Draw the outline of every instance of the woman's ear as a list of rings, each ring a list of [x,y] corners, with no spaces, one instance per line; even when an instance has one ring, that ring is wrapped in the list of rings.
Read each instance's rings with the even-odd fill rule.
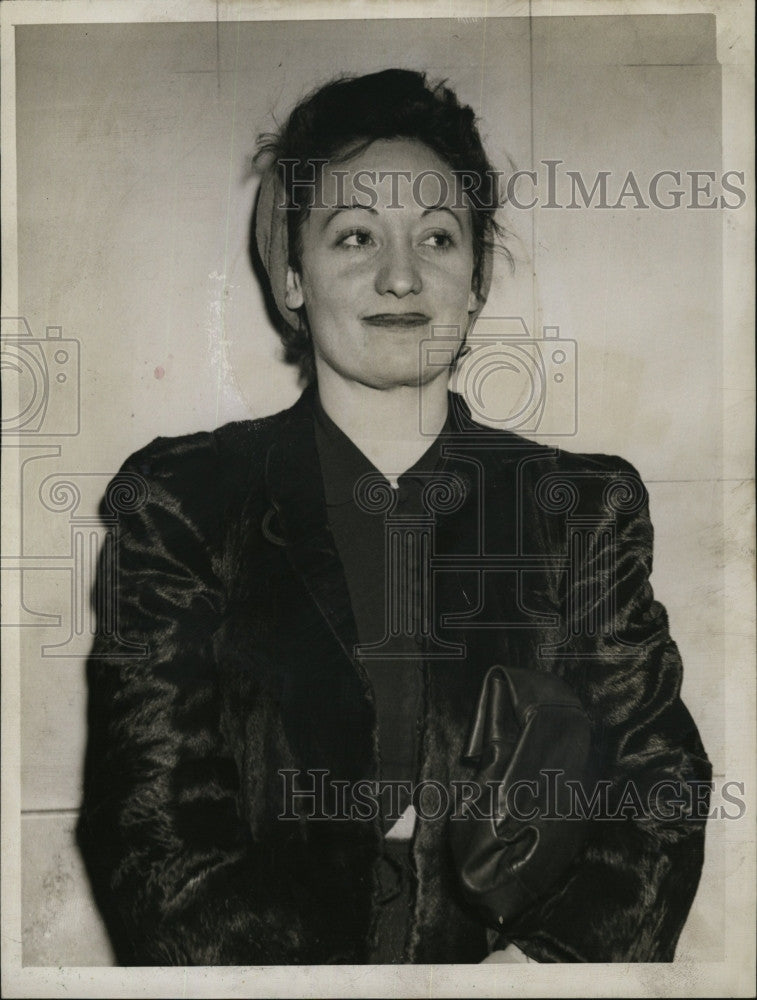
[[[300,275],[290,265],[287,270],[285,302],[287,307],[292,310],[296,310],[302,307],[304,303]]]
[[[472,287],[469,292],[468,305],[467,311],[470,313],[474,312],[479,309],[480,303],[478,294],[476,290]]]

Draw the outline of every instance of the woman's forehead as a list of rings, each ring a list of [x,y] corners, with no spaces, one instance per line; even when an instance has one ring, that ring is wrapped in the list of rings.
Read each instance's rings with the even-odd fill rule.
[[[317,197],[312,207],[337,208],[354,204],[377,208],[412,209],[422,212],[439,205],[465,213],[469,207],[459,176],[438,153],[419,140],[407,138],[378,139],[348,158],[324,162],[318,173]]]

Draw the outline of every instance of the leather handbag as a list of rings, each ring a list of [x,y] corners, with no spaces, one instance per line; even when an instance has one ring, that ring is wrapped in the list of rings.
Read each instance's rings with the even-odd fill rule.
[[[491,666],[484,679],[462,760],[476,769],[473,788],[482,792],[477,802],[464,804],[450,819],[451,845],[464,897],[488,924],[501,928],[552,888],[580,850],[586,838],[588,822],[577,804],[573,783],[581,783],[588,798],[593,777],[591,763],[591,723],[578,698],[561,678],[537,670]]]

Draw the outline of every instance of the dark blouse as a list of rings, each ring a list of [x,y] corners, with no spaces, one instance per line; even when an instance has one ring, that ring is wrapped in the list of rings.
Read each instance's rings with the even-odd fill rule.
[[[388,481],[324,411],[319,399],[315,403],[315,436],[323,477],[328,521],[343,566],[359,639],[358,658],[365,667],[374,690],[378,726],[382,781],[414,781],[417,756],[417,726],[422,699],[420,595],[421,568],[418,547],[412,543],[412,531],[404,538],[400,530],[395,536],[393,556],[389,555],[387,514],[370,509],[358,496],[360,483],[379,482],[387,489]],[[399,476],[391,517],[395,522],[427,517],[422,500],[423,489],[441,460],[440,434],[411,468]],[[381,643],[380,655],[360,655],[364,647]],[[410,794],[399,792],[399,813],[409,804]],[[387,796],[382,797],[382,815],[386,816],[390,803]],[[389,574],[389,558],[394,560],[395,572]],[[401,575],[404,585],[400,585],[396,578]]]

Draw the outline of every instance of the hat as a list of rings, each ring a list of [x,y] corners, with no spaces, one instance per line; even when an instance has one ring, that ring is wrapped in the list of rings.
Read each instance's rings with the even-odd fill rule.
[[[287,324],[295,331],[300,329],[298,311],[290,309],[286,303],[286,289],[289,258],[286,193],[274,162],[263,173],[258,193],[255,211],[255,237],[258,250],[269,279],[272,294],[279,312]],[[480,289],[478,294],[479,306],[471,316],[471,323],[475,320],[486,302],[492,279],[492,248],[486,247],[482,258]]]

